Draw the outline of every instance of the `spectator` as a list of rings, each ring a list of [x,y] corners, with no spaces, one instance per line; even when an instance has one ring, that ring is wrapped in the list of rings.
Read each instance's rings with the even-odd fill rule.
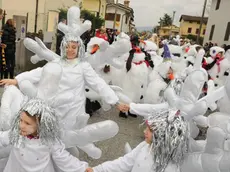
[[[3,11],[0,7],[0,20],[4,19],[3,18]]]
[[[101,38],[107,41],[108,41],[108,37],[106,31],[106,29],[102,26],[101,28],[97,30],[95,35],[96,37]]]
[[[5,52],[6,60],[6,68],[1,72],[1,76],[2,78],[4,74],[4,78],[8,78],[8,74],[10,74],[10,78],[13,79],[14,77],[15,59],[16,45],[15,40],[16,42],[16,34],[15,21],[12,19],[8,19],[6,23],[3,28],[2,41],[5,45],[6,44]]]
[[[4,50],[6,47],[6,45],[2,43],[2,42],[1,38],[3,33],[4,32],[0,31],[0,50],[1,48],[0,58],[1,62],[0,60],[0,65],[1,77],[3,72],[3,67],[5,70],[6,66],[5,55]],[[3,18],[3,11],[4,10],[0,9],[0,22]]]

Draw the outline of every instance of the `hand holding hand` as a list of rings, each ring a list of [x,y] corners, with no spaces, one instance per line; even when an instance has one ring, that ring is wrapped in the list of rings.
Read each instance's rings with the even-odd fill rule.
[[[93,169],[89,167],[90,168],[87,168],[85,172],[93,172]]]
[[[0,85],[15,85],[15,87],[18,83],[16,79],[3,79],[1,80],[0,81]]]
[[[121,103],[117,105],[117,109],[120,111],[124,112],[128,112],[130,108],[129,105],[125,104],[121,104]]]

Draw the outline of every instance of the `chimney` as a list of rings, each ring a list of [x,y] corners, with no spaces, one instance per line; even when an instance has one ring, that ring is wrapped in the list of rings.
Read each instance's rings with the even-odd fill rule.
[[[124,0],[124,6],[129,7],[130,1],[128,0]]]

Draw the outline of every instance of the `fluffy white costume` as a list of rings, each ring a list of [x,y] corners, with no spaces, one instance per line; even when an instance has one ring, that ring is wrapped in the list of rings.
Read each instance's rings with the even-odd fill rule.
[[[85,113],[85,86],[88,85],[95,89],[106,102],[110,104],[115,104],[118,100],[118,98],[108,85],[100,78],[98,76],[92,68],[89,63],[84,61],[84,48],[78,34],[83,32],[83,30],[88,31],[89,21],[82,25],[79,24],[80,10],[76,7],[71,7],[68,11],[68,26],[61,24],[59,26],[66,35],[62,43],[62,58],[56,58],[44,45],[39,39],[36,39],[37,42],[27,38],[24,41],[25,46],[36,54],[37,58],[43,57],[48,61],[52,61],[42,68],[38,68],[31,71],[23,73],[15,77],[19,86],[23,93],[30,96],[37,96],[46,100],[54,107],[58,115],[62,132],[62,138],[67,148],[77,146],[94,158],[99,158],[101,155],[101,151],[93,145],[91,141],[89,141],[92,136],[99,136],[95,141],[99,141],[103,137],[105,133],[101,135],[101,137],[95,133],[90,137],[90,133],[89,128],[94,128],[94,131],[99,131],[101,126],[101,131],[112,131],[113,135],[118,132],[118,128],[117,124],[111,121],[106,121],[109,123],[99,123],[91,126],[87,129],[86,125],[89,117],[89,115]],[[78,58],[71,60],[67,60],[65,57],[65,52],[68,41],[76,41],[79,45],[79,49]],[[104,126],[110,126],[109,129],[103,130]],[[84,143],[79,140],[88,140],[88,141]],[[12,103],[9,99],[7,103],[11,104]],[[85,139],[81,138],[82,136],[86,136]]]
[[[84,172],[88,165],[86,162],[81,162],[76,158],[72,156],[65,150],[65,146],[59,141],[58,122],[53,109],[44,102],[39,99],[30,99],[23,104],[22,107],[15,117],[11,127],[10,131],[0,132],[0,147],[4,146],[12,145],[12,147],[9,158],[5,167],[4,172],[13,172],[11,171],[19,172],[24,171],[45,172],[66,171],[80,172]],[[41,118],[38,125],[38,137],[24,137],[19,134],[20,116],[23,111],[27,112],[32,116],[42,117]],[[54,165],[56,165],[56,170]]]
[[[143,52],[137,53],[135,51],[133,58],[131,62],[131,67],[129,71],[128,72],[126,68],[123,69],[123,76],[121,75],[120,77],[122,81],[121,86],[122,90],[123,88],[123,93],[129,97],[132,101],[137,103],[143,101],[145,89],[147,88],[148,78],[149,69],[148,65],[145,61],[145,55]]]
[[[225,82],[228,75],[229,75],[230,63],[230,51],[228,51],[225,53],[224,49],[219,47],[213,47],[211,48],[210,49],[210,53],[211,57],[206,58],[206,62],[209,64],[213,63],[218,53],[223,53],[223,57],[217,60],[216,61],[213,67],[209,70],[208,69],[208,73],[214,82],[215,89],[216,88],[218,88],[224,85]]]
[[[144,100],[145,103],[154,104],[161,103],[163,100],[163,92],[166,88],[169,83],[166,83],[163,78],[167,78],[167,74],[171,66],[171,61],[165,61],[167,62],[163,62],[152,71],[149,76],[149,83],[145,93]]]
[[[151,153],[151,148],[149,144],[144,141],[145,142],[140,143],[137,147],[123,157],[121,157],[113,161],[110,161],[103,163],[100,165],[93,168],[94,172],[111,172],[109,171],[118,172],[138,172],[142,171],[149,172],[156,172],[153,170],[154,166],[153,157]],[[179,172],[176,167],[176,166],[170,163],[169,164],[165,170],[164,172]]]
[[[226,82],[225,87],[222,87],[208,95],[197,101],[198,97],[197,97],[201,91],[204,81],[201,77],[201,73],[204,69],[199,69],[202,71],[195,70],[189,75],[190,79],[185,82],[184,92],[186,88],[187,91],[182,94],[182,99],[177,100],[171,96],[168,97],[169,104],[178,107],[182,113],[188,114],[184,116],[187,120],[191,119],[195,120],[197,124],[206,124],[210,127],[207,134],[207,140],[202,142],[197,142],[190,138],[190,153],[187,154],[184,162],[181,168],[181,172],[208,172],[206,171],[215,172],[217,171],[222,172],[229,171],[230,167],[229,166],[228,159],[230,156],[229,152],[230,148],[229,133],[229,115],[225,115],[224,113],[216,113],[211,115],[207,118],[198,115],[203,115],[206,111],[207,107],[212,104],[217,100],[223,97],[227,94],[230,95],[230,82]],[[167,108],[167,104],[155,105],[143,105],[131,104],[131,109],[133,112],[137,111],[141,112],[142,108],[142,114],[148,115],[151,111],[155,112],[161,109]],[[190,132],[194,132],[191,129],[190,127]],[[198,116],[194,118],[197,114]]]
[[[145,51],[151,55],[151,58],[154,64],[154,67],[158,66],[163,60],[163,58],[157,54],[158,49],[159,49],[157,45],[153,42],[148,40],[144,41],[143,42],[141,45],[141,46],[144,50]]]

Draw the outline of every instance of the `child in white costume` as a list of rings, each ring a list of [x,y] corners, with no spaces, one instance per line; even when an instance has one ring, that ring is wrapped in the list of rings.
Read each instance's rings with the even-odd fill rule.
[[[0,132],[0,146],[12,145],[12,149],[6,166],[3,172],[55,172],[59,170],[69,172],[84,172],[88,165],[86,162],[82,162],[68,153],[65,149],[64,145],[59,139],[59,134],[58,121],[56,116],[54,110],[50,107],[43,101],[39,99],[30,99],[24,104],[14,120],[11,130],[4,132]],[[56,165],[56,171],[54,165]]]
[[[85,102],[86,98],[85,93],[85,89],[86,85],[98,92],[99,94],[106,103],[120,107],[118,100],[118,98],[112,89],[106,84],[104,80],[99,77],[88,62],[85,61],[85,47],[80,37],[85,27],[92,26],[86,22],[81,25],[80,22],[80,10],[76,7],[71,7],[68,11],[68,26],[62,23],[58,24],[60,28],[64,28],[65,37],[63,39],[61,46],[61,57],[53,59],[51,63],[56,63],[56,66],[59,66],[60,77],[52,92],[52,107],[54,107],[60,122],[61,129],[63,130],[63,135],[62,139],[68,149],[77,146],[75,143],[69,144],[74,138],[66,136],[65,132],[69,131],[75,131],[86,126],[89,116],[85,111]],[[52,86],[53,79],[51,74],[44,82],[42,73],[45,67],[41,68],[37,68],[33,70],[19,74],[12,80],[1,80],[0,85],[18,85],[21,91],[22,89],[22,85],[27,81],[35,86],[42,85],[44,92]],[[101,151],[96,148],[93,144],[88,144],[80,148],[93,158],[99,158],[101,155]],[[46,59],[55,57],[41,42],[38,47],[31,47],[27,45],[33,52],[43,52],[42,58]],[[28,39],[24,39],[24,44],[33,43],[33,41]],[[52,70],[54,74],[58,72],[56,68]],[[44,95],[46,99],[50,98],[49,95]],[[76,30],[82,26],[81,32]]]
[[[149,116],[146,122],[147,126],[145,133],[145,141],[141,143],[134,149],[129,153],[124,156],[112,161],[105,162],[93,168],[88,168],[85,172],[179,172],[181,163],[187,150],[187,142],[188,128],[186,123],[180,115],[178,111],[171,109],[169,110],[163,111],[156,115]]]

